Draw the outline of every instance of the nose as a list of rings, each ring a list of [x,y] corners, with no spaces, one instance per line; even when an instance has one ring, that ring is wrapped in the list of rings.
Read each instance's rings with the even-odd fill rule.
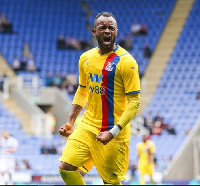
[[[105,29],[105,33],[110,33],[110,29],[108,27]]]

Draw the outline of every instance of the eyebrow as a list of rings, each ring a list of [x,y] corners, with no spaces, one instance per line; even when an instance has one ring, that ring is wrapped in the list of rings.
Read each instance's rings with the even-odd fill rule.
[[[103,24],[99,24],[98,26],[106,26],[107,28],[107,25]],[[109,28],[110,27],[116,27],[116,25],[108,25]]]
[[[106,24],[102,23],[97,23],[96,26],[106,26]],[[117,27],[117,24],[115,23],[111,23],[109,26]]]

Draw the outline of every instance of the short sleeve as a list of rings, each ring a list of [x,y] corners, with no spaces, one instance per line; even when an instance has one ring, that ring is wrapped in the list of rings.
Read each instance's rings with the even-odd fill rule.
[[[138,66],[134,58],[132,58],[129,54],[128,57],[127,57],[123,59],[122,68],[122,77],[124,85],[125,90],[125,94],[127,95],[136,93],[140,93],[140,81],[139,77]]]

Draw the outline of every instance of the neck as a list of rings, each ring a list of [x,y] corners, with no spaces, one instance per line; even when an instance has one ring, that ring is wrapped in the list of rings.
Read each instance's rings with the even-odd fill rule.
[[[100,55],[103,55],[112,51],[116,48],[117,45],[115,43],[112,48],[109,48],[107,49],[99,46],[99,47],[98,51]]]

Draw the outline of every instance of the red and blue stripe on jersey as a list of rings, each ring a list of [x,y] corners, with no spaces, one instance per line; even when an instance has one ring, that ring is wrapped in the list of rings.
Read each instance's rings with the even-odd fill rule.
[[[103,70],[102,71],[103,77],[101,86],[105,87],[105,94],[103,95],[101,95],[102,103],[102,123],[101,132],[109,130],[114,126],[114,99],[113,101],[114,93],[114,82],[116,67],[120,59],[120,57],[115,53],[113,53],[109,55],[104,64]],[[110,65],[112,65],[109,67],[113,68],[110,70],[106,68]]]

